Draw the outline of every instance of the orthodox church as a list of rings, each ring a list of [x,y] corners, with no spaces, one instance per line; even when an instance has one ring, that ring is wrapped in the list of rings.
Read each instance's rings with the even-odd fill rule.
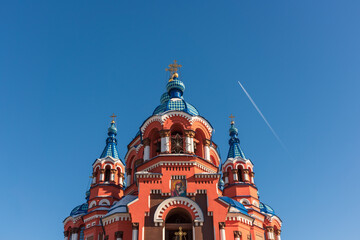
[[[260,201],[256,184],[253,163],[245,155],[240,146],[238,131],[232,118],[229,131],[229,147],[226,159],[220,159],[218,147],[212,140],[213,128],[209,121],[200,115],[197,109],[184,99],[185,85],[177,72],[181,66],[176,61],[169,65],[170,78],[166,86],[166,92],[160,97],[160,105],[155,108],[152,115],[144,121],[135,137],[129,142],[124,159],[120,158],[117,146],[117,130],[114,118],[109,127],[105,147],[99,158],[92,163],[92,182],[90,188],[86,193],[86,201],[73,209],[63,222],[64,228],[64,240],[216,240],[280,240],[282,222],[273,209],[268,205]]]

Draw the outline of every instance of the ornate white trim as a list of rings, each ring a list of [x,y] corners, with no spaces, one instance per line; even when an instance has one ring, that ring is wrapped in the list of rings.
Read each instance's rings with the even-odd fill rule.
[[[131,221],[131,218],[129,213],[117,213],[110,216],[106,216],[108,217],[103,218],[103,222],[104,226],[107,225],[108,225],[114,222],[119,221]]]
[[[92,165],[94,169],[94,167],[97,163],[101,163],[102,164],[107,161],[109,161],[111,163],[118,163],[122,166],[124,167],[123,163],[118,159],[116,159],[110,156],[105,157],[107,158],[102,158],[96,159],[96,161],[92,164],[94,165]]]
[[[253,225],[254,218],[251,217],[241,213],[228,213],[226,217],[226,220],[229,221],[235,221],[243,223],[248,225],[251,226]]]
[[[210,173],[216,173],[216,171],[209,168],[208,168],[200,163],[196,162],[178,161],[161,161],[157,163],[148,167],[142,171],[149,171],[160,166],[166,166],[170,167],[177,166],[195,166],[200,168],[201,169]]]
[[[95,206],[96,206],[96,202],[94,199],[89,205],[88,209],[89,207],[89,209]]]
[[[97,214],[99,215],[94,215],[90,217],[86,218],[84,218],[84,223],[88,222],[94,219],[101,218],[105,215],[101,215]]]
[[[172,117],[177,116],[185,118],[190,124],[190,125],[194,125],[192,124],[197,121],[202,123],[206,127],[210,134],[211,134],[213,130],[209,123],[203,117],[197,116],[191,116],[191,115],[181,111],[173,111],[160,115],[156,115],[152,116],[146,120],[143,124],[140,129],[142,133],[144,133],[147,127],[153,122],[157,121],[161,123],[162,126],[166,121],[168,119]]]
[[[154,222],[157,223],[162,223],[163,221],[162,216],[163,218],[163,214],[167,208],[173,205],[181,205],[186,206],[191,209],[195,216],[194,222],[204,222],[204,219],[202,211],[198,204],[190,199],[185,197],[172,197],[165,200],[161,203],[160,203],[155,212],[154,217]]]

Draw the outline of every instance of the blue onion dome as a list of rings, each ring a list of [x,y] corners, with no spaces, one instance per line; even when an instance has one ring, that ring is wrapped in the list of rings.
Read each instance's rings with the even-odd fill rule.
[[[235,126],[235,122],[233,120],[231,123],[231,128],[230,126],[229,132],[230,136],[237,136],[238,134],[238,130]]]
[[[259,208],[260,206],[260,212],[272,215],[276,215],[274,209],[268,205],[261,202],[260,203]]]
[[[112,120],[111,125],[108,129],[108,135],[111,136],[112,134],[116,135],[117,133],[117,129],[115,125],[115,121],[113,121]]]
[[[170,97],[168,93],[169,92],[164,92],[166,93],[163,93],[160,99],[161,104],[163,104],[168,101],[169,101]]]
[[[179,80],[177,80],[179,79],[175,77],[169,81],[166,87],[168,93],[171,98],[177,97],[180,98],[185,90],[185,86],[183,82]]]
[[[78,206],[77,206],[71,211],[70,216],[74,216],[76,215],[83,214],[87,213],[88,208],[88,204],[87,203],[83,203],[85,204],[82,204]]]
[[[174,73],[172,77],[169,81],[166,87],[167,88],[167,92],[162,95],[160,100],[161,104],[154,110],[153,115],[161,114],[168,111],[182,111],[194,116],[200,115],[199,114],[196,108],[192,105],[184,100],[183,96],[184,90],[185,92],[185,87],[184,83],[180,80],[178,78],[178,74]]]

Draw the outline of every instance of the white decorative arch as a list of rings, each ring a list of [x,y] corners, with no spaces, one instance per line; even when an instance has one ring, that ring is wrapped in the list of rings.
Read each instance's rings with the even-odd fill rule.
[[[247,169],[245,165],[241,163],[239,163],[237,164],[236,165],[236,169],[238,169],[239,165],[240,165],[243,170],[246,169]]]
[[[99,203],[99,205],[104,205],[102,206],[106,205],[109,206],[110,205],[110,201],[106,199],[102,199]]]
[[[154,215],[154,222],[163,222],[163,214],[168,207],[175,205],[182,205],[187,207],[191,209],[195,216],[194,222],[204,222],[204,219],[203,214],[201,209],[196,202],[192,201],[192,200],[185,197],[172,197],[163,201],[157,208]]]
[[[102,169],[104,169],[108,166],[110,166],[111,169],[114,169],[114,167],[112,163],[105,163],[104,168]]]
[[[259,207],[259,205],[257,201],[255,200],[253,200],[252,204],[257,207]]]
[[[101,166],[100,168],[100,164],[98,165],[94,168],[94,171],[95,173],[98,168],[100,171]]]
[[[250,205],[250,204],[249,200],[248,200],[244,198],[240,200],[241,205],[242,204],[245,204]]]
[[[94,199],[89,205],[89,209],[95,206],[96,206],[96,202]]]

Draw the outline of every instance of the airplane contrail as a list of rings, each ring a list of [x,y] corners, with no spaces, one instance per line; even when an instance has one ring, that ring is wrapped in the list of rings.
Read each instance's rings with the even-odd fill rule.
[[[250,101],[262,118],[273,134],[278,141],[287,152],[289,152],[288,150],[275,131],[260,110],[250,95],[243,86],[240,82],[239,80],[238,83]]]

